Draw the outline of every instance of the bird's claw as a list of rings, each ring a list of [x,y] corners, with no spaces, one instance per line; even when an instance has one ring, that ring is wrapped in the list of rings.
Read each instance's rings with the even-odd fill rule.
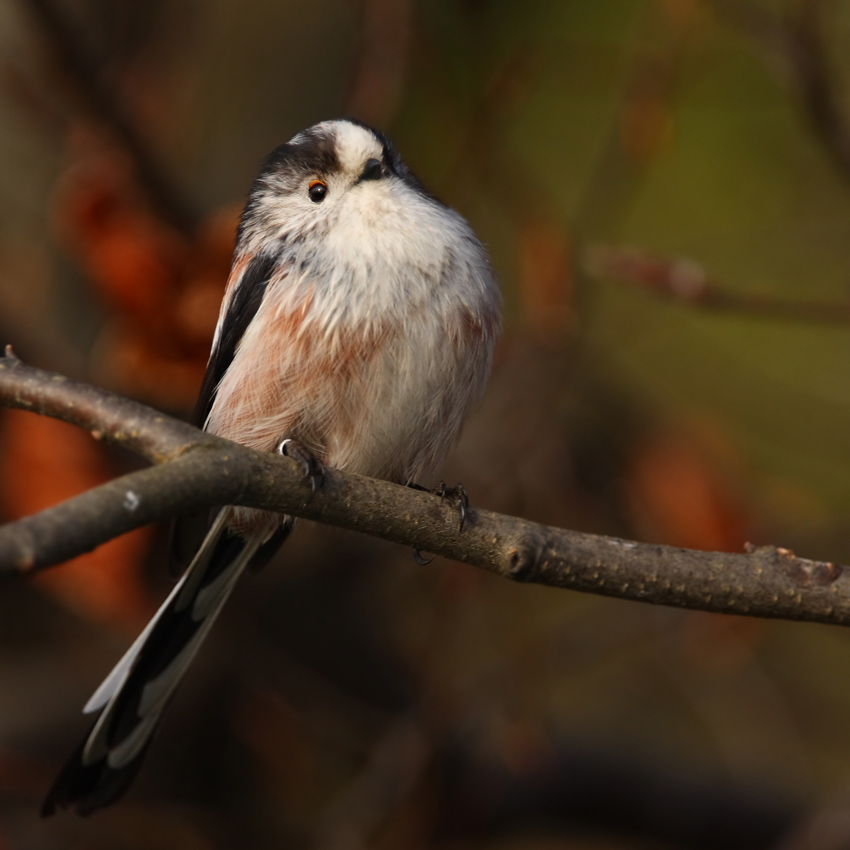
[[[462,484],[458,484],[454,487],[448,487],[445,482],[441,481],[438,486],[430,490],[414,482],[408,482],[406,486],[421,492],[428,492],[440,497],[441,502],[447,499],[455,499],[459,518],[459,531],[463,530],[466,521],[470,514],[468,494]],[[433,556],[429,558],[425,558],[419,549],[414,546],[413,553],[414,562],[421,566],[427,565],[433,560]]]
[[[410,488],[423,492],[428,492],[439,496],[442,502],[447,499],[455,499],[459,516],[459,531],[463,530],[466,521],[470,514],[468,494],[462,484],[458,483],[455,487],[448,487],[444,481],[440,481],[439,485],[430,490],[414,482],[408,482],[406,486]]]
[[[469,500],[468,495],[463,485],[459,483],[454,487],[448,487],[442,480],[434,491],[440,498],[442,502],[447,498],[456,500],[456,504],[459,517],[459,531],[463,530],[466,521],[469,515]]]
[[[305,480],[309,483],[311,490],[311,496],[324,485],[324,468],[321,462],[307,449],[295,440],[287,438],[280,443],[277,450],[279,454],[290,457],[300,463],[303,467]]]
[[[433,561],[433,556],[427,558],[423,556],[421,552],[422,551],[415,547],[413,549],[413,558],[417,565],[421,566],[425,566],[429,564]]]

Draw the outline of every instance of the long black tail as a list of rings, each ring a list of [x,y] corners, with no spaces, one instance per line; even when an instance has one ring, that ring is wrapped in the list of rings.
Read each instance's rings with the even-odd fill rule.
[[[194,560],[156,615],[84,707],[86,714],[103,709],[95,724],[61,771],[50,790],[42,807],[42,816],[52,815],[57,808],[74,807],[78,814],[87,815],[117,800],[129,787],[139,768],[165,708],[242,572],[263,544],[262,538],[245,537],[231,533],[223,526],[227,509],[223,509],[216,520]],[[282,543],[289,529],[286,525],[274,537],[277,544]]]

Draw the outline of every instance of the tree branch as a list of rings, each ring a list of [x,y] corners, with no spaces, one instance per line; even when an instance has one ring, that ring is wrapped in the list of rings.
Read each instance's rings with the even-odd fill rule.
[[[463,530],[459,530],[456,509],[430,494],[337,470],[327,470],[325,485],[312,498],[299,464],[289,458],[258,452],[205,433],[144,406],[99,389],[27,366],[8,350],[0,360],[0,405],[30,410],[79,425],[154,462],[156,466],[126,475],[33,516],[0,527],[0,575],[6,576],[49,566],[88,550],[131,529],[201,507],[231,503],[274,510],[362,532],[478,566],[509,579],[640,601],[715,612],[850,625],[850,583],[845,569],[834,564],[803,559],[788,550],[774,547],[751,548],[744,554],[701,552],[564,530],[482,510],[473,510]]]

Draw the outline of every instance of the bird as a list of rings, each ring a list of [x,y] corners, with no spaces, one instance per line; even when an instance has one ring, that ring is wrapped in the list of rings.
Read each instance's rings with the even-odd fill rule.
[[[412,486],[434,474],[487,385],[501,321],[501,296],[487,251],[464,218],[427,191],[383,133],[354,119],[335,119],[315,124],[271,151],[252,186],[238,225],[235,250],[195,414],[195,424],[214,434],[261,451],[283,453],[300,460],[313,486],[320,486],[325,466]],[[173,534],[175,557],[186,569],[158,612],[88,701],[83,712],[100,714],[49,790],[42,809],[44,817],[67,807],[85,816],[118,800],[131,785],[168,703],[245,568],[268,562],[294,527],[294,518],[260,509],[226,505],[207,516],[177,520]]]

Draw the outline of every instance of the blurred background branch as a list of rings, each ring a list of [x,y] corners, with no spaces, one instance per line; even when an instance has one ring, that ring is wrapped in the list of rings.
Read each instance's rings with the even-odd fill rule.
[[[694,260],[659,258],[638,250],[598,244],[587,247],[583,270],[592,278],[618,281],[695,308],[734,313],[764,319],[777,319],[794,322],[836,323],[843,324],[850,322],[850,300],[838,302],[778,300],[763,296],[750,296],[722,286],[711,279],[706,270]]]
[[[181,197],[173,178],[165,174],[160,159],[154,154],[149,142],[126,111],[118,94],[112,87],[91,46],[83,43],[82,35],[75,27],[64,6],[54,0],[18,0],[23,9],[29,14],[51,57],[54,70],[73,90],[82,107],[96,121],[123,147],[132,159],[137,179],[156,213],[189,236],[193,234],[198,222],[185,199]]]
[[[826,34],[836,16],[835,0],[796,0],[780,13],[747,1],[708,0],[721,14],[741,29],[762,52],[766,62],[789,82],[791,91],[796,94],[802,111],[815,134],[845,179],[850,179],[850,119],[840,77],[830,57]]]

